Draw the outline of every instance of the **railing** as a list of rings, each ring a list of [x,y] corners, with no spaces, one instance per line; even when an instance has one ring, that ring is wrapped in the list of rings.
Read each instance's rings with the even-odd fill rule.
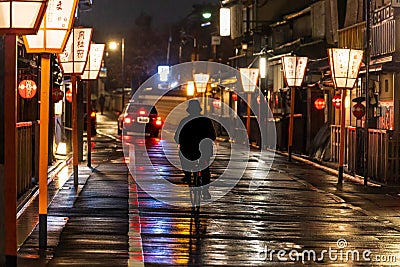
[[[17,193],[19,197],[26,192],[30,188],[32,184],[32,179],[36,179],[38,176],[38,170],[36,166],[38,166],[38,147],[37,147],[39,135],[38,134],[39,130],[39,126],[37,122],[21,122],[16,124],[17,130]]]
[[[395,52],[396,47],[395,46],[396,38],[392,38],[396,35],[395,23],[395,19],[384,21],[372,26],[371,33],[372,44],[371,49],[371,56],[376,56],[383,55]]]
[[[345,28],[341,29],[338,30],[338,47],[342,48],[347,47],[345,48],[360,49],[364,49],[364,38],[366,25],[365,22],[360,22],[362,23],[355,24]]]
[[[368,157],[367,161],[368,171],[368,176],[373,180],[385,184],[400,184],[400,132],[374,129],[368,129]],[[345,154],[345,159],[344,163],[350,173],[363,175],[363,168],[364,154],[363,141],[365,138],[365,131],[362,129],[357,131],[356,127],[346,127]],[[339,157],[340,133],[340,126],[336,125],[331,125],[331,161],[337,162]]]
[[[331,125],[331,161],[336,162],[340,161],[339,160],[340,140],[340,125]],[[344,164],[346,165],[348,162],[348,147],[347,149],[349,127],[346,127],[345,140],[344,149],[345,147]],[[352,131],[354,127],[350,127],[350,131]]]

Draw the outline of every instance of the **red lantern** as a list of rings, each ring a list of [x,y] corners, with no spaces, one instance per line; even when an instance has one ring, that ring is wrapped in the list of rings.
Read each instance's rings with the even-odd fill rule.
[[[66,99],[68,102],[72,103],[72,92],[70,88],[66,93]]]
[[[321,110],[325,108],[325,99],[323,98],[318,98],[314,101],[314,105],[317,110]]]
[[[236,93],[233,93],[232,96],[233,101],[237,101],[238,99],[238,97]]]
[[[353,107],[352,112],[354,116],[358,119],[361,119],[365,114],[365,109],[364,105],[360,103],[356,103]]]
[[[37,89],[36,83],[32,80],[23,80],[19,83],[18,88],[19,95],[23,98],[25,98],[29,99],[35,96]]]
[[[54,103],[56,103],[63,99],[64,95],[63,91],[60,89],[56,87],[54,89],[53,87],[52,94],[52,98]]]
[[[339,109],[341,106],[341,95],[335,95],[332,100],[332,102],[334,106],[334,107]]]

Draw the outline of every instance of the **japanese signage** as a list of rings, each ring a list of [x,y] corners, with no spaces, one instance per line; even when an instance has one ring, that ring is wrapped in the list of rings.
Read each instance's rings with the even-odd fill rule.
[[[63,51],[71,29],[78,0],[49,0],[45,15],[38,32],[36,35],[27,35],[23,37],[28,53],[60,53]]]
[[[256,88],[259,74],[259,69],[257,68],[240,68],[240,71],[243,88],[244,92],[254,92]]]
[[[63,74],[82,74],[85,68],[89,52],[90,43],[92,35],[92,28],[74,28],[70,35],[65,48],[63,52],[58,55],[59,61],[63,70]]]
[[[105,44],[92,44],[94,43],[90,44],[90,49],[88,61],[83,74],[81,75],[81,79],[86,80],[93,80],[97,79],[99,74],[102,63],[103,55],[104,54]]]
[[[283,57],[282,58],[282,63],[283,67],[284,75],[286,82],[289,87],[301,86],[304,76],[307,64],[308,58],[306,57],[289,56],[285,56]]]
[[[19,95],[23,98],[33,98],[35,95],[37,90],[37,86],[35,82],[32,80],[23,80],[19,83],[18,87],[18,91]]]

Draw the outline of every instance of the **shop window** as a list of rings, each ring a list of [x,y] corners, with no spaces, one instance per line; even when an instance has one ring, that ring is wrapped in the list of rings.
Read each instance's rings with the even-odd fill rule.
[[[381,102],[381,117],[379,117],[378,123],[378,127],[379,129],[392,130],[394,129],[394,109],[392,103],[387,103],[384,105],[383,106]],[[392,105],[387,105],[387,104],[391,104]]]

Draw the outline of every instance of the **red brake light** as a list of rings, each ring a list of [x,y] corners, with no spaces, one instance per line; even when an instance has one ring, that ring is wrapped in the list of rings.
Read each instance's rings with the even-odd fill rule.
[[[141,115],[145,115],[146,113],[146,111],[144,110],[140,110],[139,113]]]
[[[90,115],[91,118],[95,118],[96,116],[96,112],[92,111]]]

